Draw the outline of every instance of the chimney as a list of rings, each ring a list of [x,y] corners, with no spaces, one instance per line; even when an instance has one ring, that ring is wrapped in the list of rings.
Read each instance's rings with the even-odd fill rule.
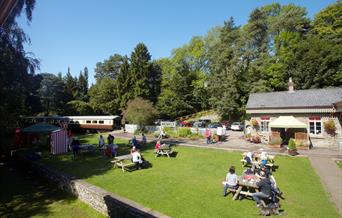
[[[289,93],[293,93],[294,91],[294,84],[291,77],[289,78],[288,87],[288,91]]]

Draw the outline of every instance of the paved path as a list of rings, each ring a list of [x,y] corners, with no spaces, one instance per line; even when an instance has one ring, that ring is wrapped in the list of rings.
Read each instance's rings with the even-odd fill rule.
[[[330,199],[336,206],[342,217],[342,170],[336,165],[335,160],[337,159],[342,160],[342,152],[336,149],[318,148],[314,147],[313,149],[309,150],[299,150],[300,155],[308,156],[314,169],[319,176],[324,187],[327,192],[330,193]],[[270,148],[267,146],[260,144],[253,144],[248,142],[242,138],[242,132],[233,132],[229,131],[228,134],[229,136],[227,142],[220,142],[208,145],[205,143],[205,139],[196,140],[180,139],[164,139],[163,141],[167,143],[179,144],[187,146],[206,148],[227,150],[234,151],[248,151],[257,150],[261,148],[269,152],[270,154],[287,155],[287,150],[283,148]],[[132,138],[132,134],[120,132],[112,132],[116,137],[123,138]],[[152,141],[156,138],[151,137],[147,137],[148,141]],[[137,137],[139,141],[140,137]]]
[[[330,198],[332,202],[334,202],[341,215],[342,215],[342,171],[336,164],[334,159],[325,157],[313,156],[309,156],[312,165],[316,172],[320,177],[322,183],[326,191],[330,192]]]

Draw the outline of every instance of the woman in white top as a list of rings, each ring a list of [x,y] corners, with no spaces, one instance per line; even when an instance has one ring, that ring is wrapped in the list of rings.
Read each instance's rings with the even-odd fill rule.
[[[135,151],[131,153],[132,157],[132,162],[135,163],[137,168],[140,169],[141,169],[143,163],[143,159],[142,159],[141,155],[138,150],[135,150]]]
[[[229,170],[229,171],[226,176],[226,180],[224,182],[224,192],[223,196],[225,197],[227,195],[227,191],[229,188],[236,189],[237,187],[238,180],[237,179],[237,175],[235,173],[235,167],[233,166],[231,166]]]

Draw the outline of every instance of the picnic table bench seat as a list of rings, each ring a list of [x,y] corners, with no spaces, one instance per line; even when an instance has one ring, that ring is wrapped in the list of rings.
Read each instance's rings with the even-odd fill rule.
[[[170,146],[169,144],[162,144],[156,153],[155,157],[158,157],[159,155],[163,156],[161,155],[166,155],[169,159],[170,157],[170,155],[174,152]]]
[[[115,157],[113,158],[115,159],[110,162],[114,164],[114,168],[118,167],[122,167],[121,168],[124,173],[126,168],[126,170],[128,169],[136,165],[136,164],[131,161],[132,159],[132,155],[131,154],[125,155]]]

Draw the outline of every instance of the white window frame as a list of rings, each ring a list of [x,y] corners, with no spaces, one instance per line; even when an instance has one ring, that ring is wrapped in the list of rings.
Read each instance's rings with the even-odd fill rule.
[[[321,117],[320,120],[313,119],[309,119],[309,134],[313,136],[321,136],[323,131],[322,122]],[[320,133],[317,133],[317,123],[321,124],[320,125]],[[311,123],[313,123],[314,131],[314,133],[311,132]]]
[[[261,119],[260,126],[260,131],[263,133],[268,133],[269,131],[269,126],[270,120],[268,119]]]

